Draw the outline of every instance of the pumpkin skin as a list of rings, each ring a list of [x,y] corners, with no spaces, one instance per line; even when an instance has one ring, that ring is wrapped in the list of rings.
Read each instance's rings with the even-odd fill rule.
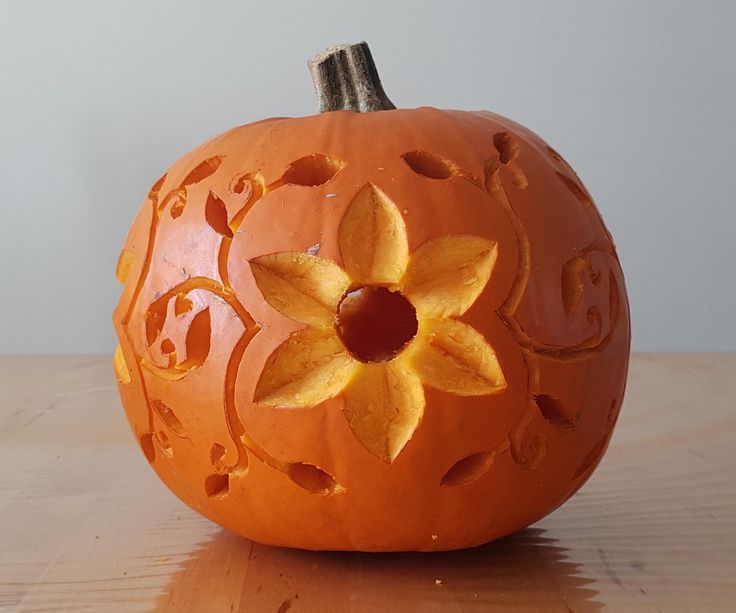
[[[588,193],[562,158],[531,131],[496,114],[419,108],[365,113],[338,111],[297,119],[271,119],[232,129],[179,159],[150,191],[130,231],[117,268],[124,290],[113,317],[120,343],[114,360],[121,396],[133,432],[157,475],[186,504],[219,524],[259,543],[318,550],[419,551],[448,550],[478,545],[522,529],[558,507],[585,483],[604,454],[623,399],[631,329],[623,277],[612,241]],[[457,394],[421,378],[424,407],[405,441],[381,431],[369,442],[347,410],[348,387],[310,406],[272,406],[259,391],[264,373],[281,347],[311,327],[283,314],[285,298],[263,295],[268,282],[258,263],[265,255],[302,253],[350,271],[344,252],[372,242],[370,229],[341,246],[341,225],[366,189],[404,224],[409,260],[422,246],[445,237],[471,237],[494,247],[492,271],[464,312],[445,319],[474,329],[488,346],[501,374],[492,390]],[[298,393],[315,394],[332,384],[328,376]],[[397,371],[399,391],[388,398],[401,404],[404,371]],[[388,236],[386,222],[379,222],[374,236]],[[296,268],[280,273],[287,280],[298,274]]]

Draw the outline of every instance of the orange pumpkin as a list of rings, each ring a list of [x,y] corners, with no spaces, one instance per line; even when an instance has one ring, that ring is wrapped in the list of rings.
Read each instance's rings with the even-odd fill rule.
[[[180,158],[152,187],[127,238],[116,272],[125,289],[113,318],[120,341],[114,360],[121,396],[135,436],[156,473],[180,499],[217,523],[258,542],[299,548],[376,551],[453,549],[477,545],[521,529],[558,507],[588,479],[605,451],[622,401],[629,351],[630,329],[624,281],[613,243],[590,196],[564,160],[534,133],[496,114],[428,109],[395,110],[383,93],[366,46],[332,48],[311,63],[324,113],[301,119],[270,119],[233,129]]]

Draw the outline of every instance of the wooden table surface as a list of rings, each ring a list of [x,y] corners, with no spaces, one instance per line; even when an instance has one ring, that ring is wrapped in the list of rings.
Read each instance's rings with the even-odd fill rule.
[[[387,554],[317,553],[263,547],[226,532],[181,504],[155,477],[133,439],[119,403],[109,357],[48,357],[0,358],[0,611],[178,611],[228,612],[373,611],[425,612],[488,611],[736,611],[736,354],[640,354],[633,357],[626,400],[609,453],[589,483],[562,508],[522,533],[476,549],[444,554]]]

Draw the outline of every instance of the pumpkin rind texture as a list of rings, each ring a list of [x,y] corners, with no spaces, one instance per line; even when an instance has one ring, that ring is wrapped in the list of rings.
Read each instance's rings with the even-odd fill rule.
[[[592,200],[574,172],[553,149],[526,128],[493,113],[418,109],[361,113],[338,111],[297,119],[271,119],[232,129],[181,158],[151,188],[125,242],[116,273],[124,288],[113,318],[120,342],[113,361],[123,403],[137,442],[158,476],[185,503],[221,525],[260,543],[309,549],[382,551],[454,549],[478,545],[517,531],[556,509],[588,479],[605,451],[622,402],[629,354],[630,322],[624,281],[613,242]],[[397,341],[383,352],[378,345],[393,335]],[[372,334],[345,327],[371,324]]]

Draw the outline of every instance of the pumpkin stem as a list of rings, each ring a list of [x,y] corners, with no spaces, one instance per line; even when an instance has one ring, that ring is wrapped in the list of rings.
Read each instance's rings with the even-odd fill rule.
[[[357,44],[333,46],[323,51],[311,59],[308,64],[318,100],[320,113],[340,110],[350,110],[360,112],[366,112],[395,109],[395,105],[391,102],[384,92],[377,70],[367,43],[361,42]]]

